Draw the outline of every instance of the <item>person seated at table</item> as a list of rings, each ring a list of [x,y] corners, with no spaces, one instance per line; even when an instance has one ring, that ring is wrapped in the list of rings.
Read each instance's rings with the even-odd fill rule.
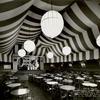
[[[73,100],[74,92],[73,91],[69,91],[68,94],[68,100]]]
[[[39,68],[39,63],[37,59],[36,60],[32,60],[30,66],[31,70],[38,70]]]
[[[52,96],[52,100],[61,100],[61,93],[60,89],[58,85],[55,85],[52,90],[52,94],[51,92]]]

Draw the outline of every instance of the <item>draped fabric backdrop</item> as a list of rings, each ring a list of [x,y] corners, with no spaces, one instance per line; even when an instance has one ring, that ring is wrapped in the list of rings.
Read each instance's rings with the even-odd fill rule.
[[[30,53],[35,56],[43,56],[45,61],[44,60],[45,63],[64,62],[79,61],[84,60],[99,59],[100,57],[100,48],[97,46],[96,41],[97,36],[100,34],[100,5],[99,5],[94,1],[86,1],[78,0],[74,2],[69,6],[66,5],[62,6],[53,5],[53,8],[61,13],[63,17],[64,21],[64,28],[61,34],[57,37],[53,39],[48,38],[43,35],[41,31],[40,22],[42,16],[46,11],[50,10],[51,5],[50,4],[40,0],[21,0],[23,2],[20,2],[20,0],[14,0],[15,1],[5,2],[1,2],[0,5],[0,15],[0,61],[11,62],[13,54],[15,53],[16,54],[19,49],[19,48],[23,48],[23,42],[28,39],[30,39],[34,41],[36,45],[36,49],[34,52]],[[62,48],[67,45],[70,46],[72,50],[72,52],[70,55],[66,56],[65,57],[62,53]],[[51,60],[46,57],[47,52],[51,50],[54,54],[54,58],[51,59]]]

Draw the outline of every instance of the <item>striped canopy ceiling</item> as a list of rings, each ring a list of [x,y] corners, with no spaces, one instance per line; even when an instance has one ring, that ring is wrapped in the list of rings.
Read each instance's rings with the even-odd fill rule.
[[[54,0],[53,6],[53,10],[54,9],[58,11],[62,14],[64,21],[64,28],[61,34],[57,37],[52,39],[45,37],[42,33],[40,25],[40,21],[43,14],[47,11],[51,9],[51,5],[48,0],[0,0],[0,59],[1,61],[5,60],[6,57],[6,61],[11,61],[11,55],[14,53],[17,53],[18,49],[23,48],[23,44],[25,40],[30,39],[34,41],[36,45],[36,49],[32,54],[36,56],[44,56],[45,60],[45,62],[49,63],[50,62],[59,62],[74,61],[83,60],[96,59],[100,58],[100,53],[99,48],[96,43],[96,39],[97,37],[100,33],[100,9],[99,0],[97,0],[99,2],[95,2],[96,0]],[[65,56],[62,53],[62,48],[67,45],[71,47],[72,51],[71,55]],[[54,58],[50,60],[51,59],[46,58],[46,53],[51,50],[54,54]]]

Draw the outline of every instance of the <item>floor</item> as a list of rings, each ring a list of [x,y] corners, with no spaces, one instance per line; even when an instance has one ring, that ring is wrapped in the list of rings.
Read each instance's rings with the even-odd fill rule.
[[[51,100],[51,96],[40,87],[36,84],[29,82],[28,82],[27,78],[28,80],[28,76],[26,75],[21,74],[19,75],[18,73],[17,77],[18,76],[20,81],[21,81],[24,86],[24,87],[28,87],[28,88],[30,91],[30,93],[27,99],[23,99],[25,100]],[[8,96],[10,97],[4,100],[19,100],[19,99],[17,99],[13,96]],[[20,100],[23,100],[21,98]],[[1,100],[1,99],[0,98],[0,100]]]
[[[2,99],[2,97],[0,97],[0,100],[52,100],[51,97],[51,95],[46,92],[38,85],[34,83],[28,81],[28,76],[22,73],[19,73],[15,75],[19,77],[19,80],[22,84],[22,86],[26,87],[30,90],[30,94],[29,94],[27,99],[21,99],[14,97],[16,96],[11,96],[11,95],[7,98],[6,99]],[[76,99],[75,97],[74,100],[92,100],[94,99],[86,98],[80,98],[82,97]],[[100,100],[100,98],[96,98],[95,100]]]

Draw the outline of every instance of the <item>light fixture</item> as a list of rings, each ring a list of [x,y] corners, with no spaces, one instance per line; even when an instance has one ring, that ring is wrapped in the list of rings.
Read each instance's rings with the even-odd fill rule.
[[[26,55],[26,51],[24,49],[20,49],[19,51],[18,49],[18,54],[20,57],[24,57]]]
[[[69,55],[71,52],[71,48],[68,46],[64,46],[66,47],[63,47],[62,51],[64,55]]]
[[[35,50],[35,45],[34,41],[28,40],[24,42],[24,49],[28,52],[30,53],[31,52]]]
[[[52,59],[54,55],[53,56],[53,52],[48,52],[47,55],[48,58],[51,59]]]
[[[69,63],[69,67],[72,67],[72,63]]]
[[[84,62],[81,62],[81,64],[82,68],[86,67]]]
[[[50,10],[43,15],[41,19],[41,29],[44,35],[48,37],[53,38],[57,36],[62,32],[64,25],[64,23],[62,15],[57,11],[53,10],[52,1],[52,0],[51,1],[51,10]]]
[[[50,67],[54,67],[54,64],[50,64]]]
[[[100,47],[100,35],[99,35],[96,40],[97,45]]]

